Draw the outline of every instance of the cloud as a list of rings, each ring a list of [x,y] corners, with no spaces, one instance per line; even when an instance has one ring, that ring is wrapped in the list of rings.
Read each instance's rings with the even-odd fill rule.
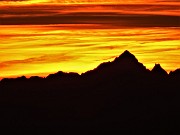
[[[99,4],[97,5],[79,5],[81,6],[73,5],[48,5],[50,4],[44,5],[41,4],[37,5],[33,5],[15,6],[11,7],[1,6],[0,17],[0,25],[21,25],[25,24],[32,25],[37,25],[60,24],[93,24],[114,26],[121,27],[180,27],[180,17],[178,13],[180,7],[176,5],[170,5],[136,4],[110,5],[112,4],[106,5]]]
[[[62,54],[53,54],[45,55],[38,57],[29,58],[20,60],[14,60],[2,62],[0,63],[1,71],[3,68],[7,68],[10,67],[14,65],[24,64],[29,65],[35,64],[39,64],[54,63],[67,62],[78,58],[78,56],[72,56],[68,54],[64,54],[66,53]]]
[[[40,16],[17,17],[9,17],[1,19],[0,25],[4,25],[2,24],[11,25],[18,25],[29,24],[33,25],[54,24],[103,24],[116,26],[129,27],[176,27],[180,27],[180,21],[179,16],[158,15],[146,15],[132,14],[128,14],[104,13],[94,12],[96,13],[89,13],[83,12],[85,13],[72,13],[64,15]]]

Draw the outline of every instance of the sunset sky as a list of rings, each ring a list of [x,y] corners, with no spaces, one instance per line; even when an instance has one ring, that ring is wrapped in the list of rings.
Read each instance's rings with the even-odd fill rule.
[[[138,59],[142,63],[149,69],[152,69],[155,63],[160,63],[167,72],[180,68],[180,0],[0,0],[0,78],[9,77],[15,77],[24,75],[28,77],[36,75],[43,76],[59,71],[72,72],[76,72],[81,73],[94,68],[102,62],[110,61],[121,54],[124,50],[128,50],[134,54]]]

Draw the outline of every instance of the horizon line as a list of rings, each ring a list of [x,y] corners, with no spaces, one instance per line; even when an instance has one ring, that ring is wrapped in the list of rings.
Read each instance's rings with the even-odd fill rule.
[[[68,73],[75,73],[81,76],[81,75],[87,73],[85,72],[91,71],[95,69],[100,65],[103,63],[107,63],[108,62],[112,63],[116,58],[120,57],[123,53],[127,52],[134,56],[135,58],[137,57],[130,52],[131,51],[126,50],[118,56],[116,57],[111,61],[109,61],[103,62],[98,65],[92,69],[86,71],[81,73],[75,72],[70,72],[72,71],[67,72],[65,71],[59,70],[55,72],[37,73],[33,74],[35,75],[31,75],[26,74],[22,75],[24,74],[20,75],[14,75],[10,76],[12,75],[5,77],[0,77],[0,81],[3,79],[15,79],[21,77],[26,77],[28,79],[32,77],[38,77],[47,78],[49,75],[54,74],[59,72]],[[145,68],[151,72],[153,68],[157,65],[160,65],[162,68],[163,69],[165,70],[168,75],[172,72],[176,71],[176,70],[180,69],[180,67],[176,68],[175,69],[175,70],[168,71],[166,70],[162,67],[160,63],[154,63],[154,65],[152,69],[151,70],[149,69],[145,66]],[[143,64],[144,67],[144,64],[138,61],[139,63]],[[35,74],[38,74],[38,75],[36,75]],[[40,74],[41,74],[43,75],[39,75]],[[45,75],[46,74],[48,75]]]

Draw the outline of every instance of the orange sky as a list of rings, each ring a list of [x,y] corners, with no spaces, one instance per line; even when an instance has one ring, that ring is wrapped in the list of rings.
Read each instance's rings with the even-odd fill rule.
[[[180,1],[178,0],[1,0],[1,3],[5,3],[9,4],[13,3],[14,4],[29,4],[36,3],[34,4],[39,3],[53,3],[74,4],[74,3],[77,4],[84,4],[88,3],[92,4],[93,3],[97,4],[101,3],[105,4],[103,3],[110,3],[117,4],[115,3],[125,4],[123,3],[129,4],[136,3],[141,4],[148,3],[152,4],[150,3],[161,4],[167,3],[170,4],[168,3],[176,4]]]
[[[28,0],[21,1],[11,0],[0,1],[0,78],[7,77],[14,77],[24,75],[28,76],[37,75],[45,76],[50,73],[56,72],[60,70],[70,72],[70,71],[81,73],[94,68],[102,62],[112,60],[119,55],[125,50],[129,50],[136,55],[140,62],[144,63],[147,68],[151,69],[155,63],[160,63],[168,71],[175,70],[176,68],[180,68],[180,28],[180,18],[179,14],[180,10],[180,4],[179,0],[110,0],[101,0],[97,1],[87,0]]]

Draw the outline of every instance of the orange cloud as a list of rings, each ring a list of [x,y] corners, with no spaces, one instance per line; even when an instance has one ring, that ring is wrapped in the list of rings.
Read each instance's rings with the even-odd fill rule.
[[[0,63],[1,67],[1,69],[20,64],[21,65],[25,64],[27,65],[36,64],[51,63],[49,62],[53,63],[62,62],[72,61],[73,59],[77,59],[78,57],[73,56],[66,54],[52,54],[50,55],[46,55],[38,57],[24,59],[22,60],[14,60],[2,62]]]

